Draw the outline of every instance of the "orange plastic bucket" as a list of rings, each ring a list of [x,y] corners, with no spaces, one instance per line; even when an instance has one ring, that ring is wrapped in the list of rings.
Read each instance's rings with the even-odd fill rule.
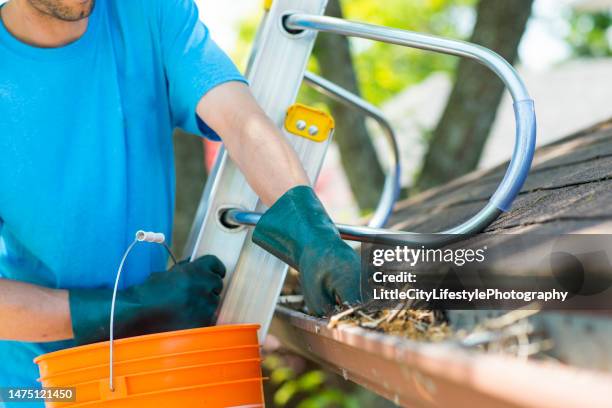
[[[130,360],[184,352],[210,350],[227,347],[258,345],[257,335],[258,325],[227,325],[168,332],[114,340],[114,363]],[[42,355],[37,357],[34,362],[38,364],[41,377],[44,378],[55,374],[87,367],[109,363],[109,342],[107,341],[63,350]]]
[[[260,358],[259,346],[242,346],[229,348],[172,354],[156,357],[122,361],[114,364],[114,376],[120,376],[131,375],[153,371],[200,365],[258,359]],[[44,387],[67,387],[84,382],[109,378],[109,363],[100,365],[69,371],[38,379]]]
[[[149,408],[153,407],[176,408],[194,407],[219,408],[249,408],[264,407],[264,400],[262,386],[262,378],[255,378],[236,381],[215,383],[205,385],[165,390],[143,394],[129,395],[123,398],[108,398],[104,400],[85,403],[47,403],[47,408]]]
[[[260,358],[260,348],[257,344],[250,346],[241,346],[189,352],[168,354],[154,357],[129,360],[114,363],[114,374],[120,376],[134,374],[162,369],[167,369],[232,361]],[[106,364],[96,365],[62,372],[38,379],[44,384],[52,383],[64,386],[109,377],[109,366],[108,361]]]
[[[93,406],[98,407],[138,407],[159,406],[196,407],[263,406],[262,380],[257,332],[259,325],[229,325],[154,334],[113,341],[114,351],[113,366],[113,390],[110,389],[109,379],[110,371],[109,352],[110,342],[104,342],[55,352],[40,356],[35,359],[40,369],[42,386],[47,387],[74,387],[76,402],[46,402],[47,407]]]
[[[233,362],[229,362],[148,372],[134,375],[114,377],[114,391],[110,391],[108,377],[88,382],[72,384],[76,398],[76,403],[82,403],[100,401],[108,399],[124,398],[128,396],[148,393],[172,389],[204,385],[222,382],[237,381],[261,377],[260,359]],[[42,384],[46,387],[55,387],[59,384]]]

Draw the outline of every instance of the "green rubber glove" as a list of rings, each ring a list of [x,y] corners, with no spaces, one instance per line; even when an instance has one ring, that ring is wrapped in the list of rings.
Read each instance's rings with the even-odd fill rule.
[[[153,274],[143,283],[117,292],[114,322],[114,337],[119,338],[168,331],[208,326],[214,322],[215,313],[219,303],[219,296],[222,290],[225,267],[218,258],[210,255],[199,258],[191,263],[185,261],[177,264],[167,271]],[[73,331],[75,340],[78,345],[108,340],[112,293],[112,289],[77,289],[68,291]]]
[[[342,240],[336,227],[311,188],[307,186],[299,186],[291,189],[282,196],[261,218],[253,232],[252,241],[299,271],[305,303],[311,312],[320,316],[329,312],[337,302],[353,304],[361,302],[360,287],[361,265],[359,255]]]

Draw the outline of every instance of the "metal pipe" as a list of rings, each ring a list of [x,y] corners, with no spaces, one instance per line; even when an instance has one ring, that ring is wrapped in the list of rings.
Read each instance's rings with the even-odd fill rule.
[[[515,101],[531,99],[523,82],[514,69],[506,60],[491,50],[478,45],[462,41],[443,38],[430,35],[347,20],[331,17],[296,13],[287,15],[284,20],[285,26],[288,30],[312,30],[337,34],[352,37],[356,37],[408,47],[415,48],[472,59],[486,66],[496,73],[506,85]]]
[[[498,217],[501,212],[509,210],[511,204],[523,185],[531,166],[535,148],[536,132],[536,123],[534,105],[522,80],[512,66],[495,52],[475,44],[397,29],[350,21],[331,17],[299,14],[284,15],[283,22],[289,32],[308,30],[320,31],[361,38],[442,53],[475,60],[492,70],[506,85],[514,101],[516,125],[516,142],[510,164],[502,181],[486,206],[469,220],[455,227],[440,233],[439,241],[447,241],[446,236],[456,234],[473,234],[481,231]],[[378,234],[377,231],[368,230],[363,227],[351,227],[346,235],[361,239],[365,235]],[[417,233],[395,232],[391,235],[405,235],[405,244],[421,244],[422,240]]]
[[[398,231],[393,231],[361,226],[338,225],[339,232],[344,239],[385,244],[443,246],[462,239],[464,235],[474,234],[481,231],[493,222],[503,211],[507,211],[523,185],[531,165],[535,148],[536,130],[535,113],[533,103],[522,80],[512,66],[495,52],[474,44],[396,29],[348,21],[336,18],[302,14],[289,14],[282,19],[289,33],[305,29],[328,32],[348,36],[357,37],[458,56],[475,60],[486,66],[499,76],[509,90],[514,101],[516,125],[516,143],[510,164],[502,181],[486,206],[470,219],[455,227],[435,234],[426,234]],[[255,225],[262,214],[238,210],[228,210],[223,216],[223,221],[229,226]],[[341,92],[337,96],[356,103],[365,113],[375,111]]]
[[[368,226],[375,228],[383,227],[387,222],[392,213],[396,201],[399,196],[401,171],[400,156],[396,135],[392,127],[382,112],[376,107],[362,98],[322,77],[310,72],[306,72],[304,79],[307,84],[321,93],[326,95],[348,106],[356,109],[377,122],[382,128],[392,152],[392,158],[386,176],[381,198]]]
[[[367,243],[373,243],[385,245],[406,245],[410,246],[425,245],[432,247],[438,247],[450,244],[464,238],[465,233],[453,233],[449,232],[426,234],[391,230],[362,226],[358,226],[343,224],[335,224],[341,236],[345,240]],[[229,209],[222,214],[222,222],[229,227],[254,226],[258,223],[263,214],[255,212],[236,209]],[[499,215],[500,211],[498,210],[488,215],[487,221],[483,221],[484,224],[473,227],[483,229]]]

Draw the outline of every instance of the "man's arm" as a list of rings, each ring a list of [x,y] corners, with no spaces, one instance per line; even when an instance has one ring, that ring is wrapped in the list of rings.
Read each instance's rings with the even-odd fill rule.
[[[246,85],[238,82],[229,82],[213,88],[201,99],[197,107],[197,115],[221,136],[230,156],[245,176],[249,184],[266,205],[270,206],[288,190],[299,185],[310,185],[309,181],[301,163],[295,152],[278,129],[259,106]]]
[[[34,342],[48,342],[69,339],[73,337],[70,315],[70,310],[67,291],[51,289],[6,279],[0,279],[0,339],[7,340],[14,340]]]
[[[117,292],[115,308],[115,337],[120,338],[152,333],[208,326],[213,322],[223,284],[222,280],[225,275],[225,267],[218,258],[208,255],[189,263],[183,262],[177,264],[167,271],[155,273],[142,283]],[[33,342],[49,342],[74,338],[77,345],[107,340],[109,336],[110,308],[113,290],[108,288],[58,290],[0,278],[0,340],[11,340]]]
[[[302,165],[293,149],[287,142],[281,133],[257,104],[248,87],[242,83],[230,82],[216,87],[203,97],[197,107],[197,113],[209,126],[223,136],[223,140],[231,157],[246,176],[248,182],[266,205],[272,205],[286,192],[296,186],[310,184]],[[0,278],[0,339],[39,342],[46,342],[74,338],[72,326],[68,291],[47,288]]]
[[[222,137],[229,154],[241,170],[252,188],[269,208],[264,214],[253,231],[252,242],[299,270],[305,303],[309,310],[316,315],[324,315],[332,311],[337,303],[355,304],[362,300],[360,282],[361,261],[356,252],[342,240],[336,227],[312,189],[306,174],[295,152],[281,133],[261,109],[245,84],[229,82],[212,89],[198,103],[197,114]]]

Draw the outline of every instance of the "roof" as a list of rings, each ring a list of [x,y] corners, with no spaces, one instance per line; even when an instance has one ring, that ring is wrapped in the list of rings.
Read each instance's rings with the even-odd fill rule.
[[[554,345],[551,356],[565,363],[542,360],[525,360],[474,351],[451,341],[437,343],[419,342],[354,326],[329,327],[327,320],[316,318],[279,305],[270,330],[286,347],[341,374],[345,378],[362,385],[394,401],[397,405],[430,407],[451,405],[461,407],[479,406],[498,407],[557,407],[608,406],[607,391],[612,383],[610,371],[612,320],[598,314],[582,313],[542,312],[528,320],[536,332],[549,334]],[[509,212],[502,215],[487,231],[521,232],[534,231],[553,234],[576,232],[612,232],[612,119],[537,150],[533,168],[523,189]],[[439,231],[468,218],[486,203],[503,175],[506,165],[486,171],[478,171],[399,203],[391,222],[395,229],[425,232]],[[453,325],[460,327],[467,322],[472,324],[490,317],[490,311],[449,311],[448,318]]]
[[[504,214],[485,231],[523,232],[529,230],[547,233],[593,232],[612,232],[612,119],[604,122],[537,150],[531,172],[524,186],[509,212]],[[395,212],[390,222],[394,229],[421,232],[437,232],[457,224],[468,218],[485,205],[500,181],[507,165],[506,163],[490,170],[474,172],[443,186],[426,192],[397,204]]]

